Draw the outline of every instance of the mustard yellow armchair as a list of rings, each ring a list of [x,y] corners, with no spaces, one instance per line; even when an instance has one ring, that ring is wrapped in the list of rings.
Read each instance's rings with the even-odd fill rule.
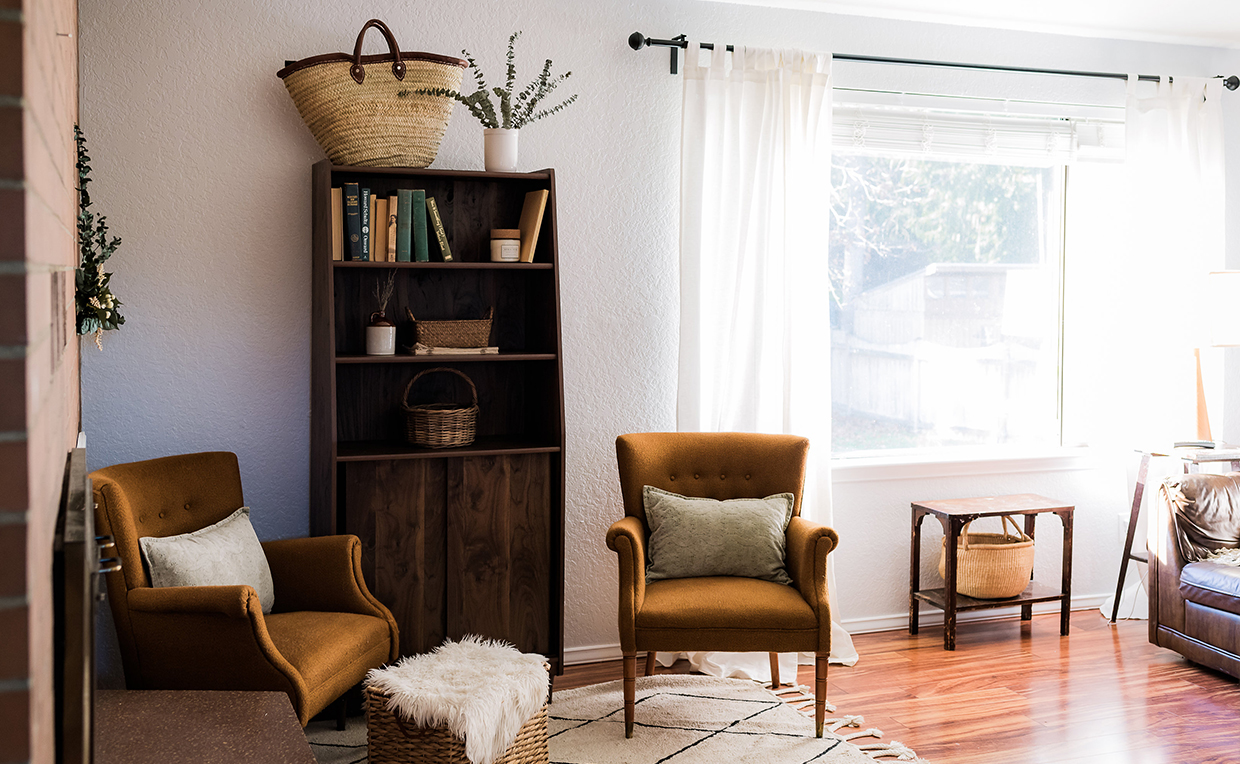
[[[237,456],[226,451],[174,456],[113,466],[92,472],[98,533],[112,535],[123,569],[107,574],[108,593],[117,631],[128,689],[265,690],[286,692],[303,725],[366,676],[368,670],[398,657],[398,631],[391,613],[371,595],[362,578],[359,540],[354,536],[331,536],[274,541],[263,543],[275,590],[275,609],[263,614],[256,591],[248,585],[152,587],[142,561],[138,539],[147,536],[165,537],[189,532],[217,523],[244,505]]]
[[[831,621],[827,590],[827,555],[839,544],[835,530],[799,517],[809,441],[799,436],[737,433],[645,433],[619,436],[616,446],[625,517],[610,527],[606,543],[619,557],[619,631],[623,657],[626,738],[633,735],[637,652],[647,652],[646,674],[651,673],[657,651],[770,652],[773,682],[779,682],[775,655],[781,652],[815,652],[815,712],[817,736],[822,737],[828,660],[831,646]],[[786,531],[786,568],[793,586],[754,579],[724,576],[646,581],[648,527],[641,493],[646,485],[687,496],[717,499],[759,498],[790,491],[795,497],[793,515]]]

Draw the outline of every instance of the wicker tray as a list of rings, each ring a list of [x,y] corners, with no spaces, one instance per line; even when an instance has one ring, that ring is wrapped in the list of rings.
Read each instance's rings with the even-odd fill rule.
[[[468,376],[457,370],[444,367],[437,367],[422,371],[413,377],[406,386],[401,403],[406,416],[406,435],[409,442],[415,445],[431,448],[442,448],[464,446],[473,442],[476,435],[476,419],[479,411],[477,389]],[[440,372],[455,374],[465,381],[471,392],[472,402],[468,405],[456,403],[440,403],[411,405],[408,401],[409,394],[416,382],[426,375]]]
[[[430,347],[467,348],[486,347],[489,343],[494,312],[493,306],[484,319],[433,321],[417,320],[410,309],[406,309],[408,317],[414,322],[417,342]]]
[[[365,688],[368,754],[370,764],[471,764],[465,754],[465,743],[445,727],[425,728],[404,722],[387,707],[388,696],[372,688]],[[547,720],[547,705],[525,722],[512,745],[494,764],[549,764]]]

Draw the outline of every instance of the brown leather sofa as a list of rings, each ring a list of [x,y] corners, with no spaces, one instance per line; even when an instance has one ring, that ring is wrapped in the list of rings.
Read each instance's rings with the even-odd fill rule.
[[[1149,550],[1149,638],[1152,643],[1176,651],[1189,660],[1240,678],[1240,568],[1204,560],[1214,550],[1240,547],[1240,472],[1226,475],[1194,474],[1167,479],[1160,488],[1155,521],[1150,527]]]
[[[835,530],[799,516],[809,440],[793,435],[738,433],[644,433],[619,436],[616,446],[625,517],[612,525],[606,536],[607,546],[619,556],[619,634],[623,656],[626,737],[632,737],[635,715],[636,656],[639,651],[647,652],[646,674],[652,671],[657,651],[812,652],[816,654],[814,700],[817,736],[823,736],[826,687],[832,628],[827,583],[827,556],[840,542]],[[754,579],[723,576],[646,581],[648,529],[642,495],[644,485],[688,496],[716,499],[758,498],[789,491],[795,496],[793,515],[786,529],[786,564],[793,586]],[[772,672],[775,676],[778,663],[772,654]]]
[[[368,590],[362,578],[360,541],[354,536],[331,536],[263,542],[275,589],[275,610],[264,615],[255,589],[245,585],[153,588],[142,561],[138,539],[145,536],[165,537],[193,531],[218,522],[244,505],[237,456],[225,451],[174,456],[113,466],[92,472],[98,533],[113,535],[123,569],[107,574],[108,595],[116,626],[128,689],[261,690],[286,692],[303,726],[375,668],[398,657],[398,629],[390,612]]]

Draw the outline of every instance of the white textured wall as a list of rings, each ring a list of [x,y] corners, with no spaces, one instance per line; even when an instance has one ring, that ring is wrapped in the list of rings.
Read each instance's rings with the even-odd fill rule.
[[[236,450],[260,537],[296,536],[307,532],[310,251],[309,168],[321,155],[274,74],[286,59],[350,48],[357,29],[372,15],[387,20],[405,49],[450,53],[469,47],[492,77],[501,73],[506,36],[514,29],[526,30],[517,50],[523,76],[551,56],[558,70],[571,69],[580,101],[569,110],[522,132],[521,166],[557,169],[568,450],[566,644],[571,648],[615,644],[615,564],[602,541],[606,526],[620,515],[612,443],[621,432],[673,428],[676,345],[679,79],[667,73],[667,50],[630,52],[625,39],[635,29],[660,38],[686,32],[695,39],[894,56],[1071,68],[1212,75],[1240,69],[1235,52],[886,21],[680,0],[629,2],[459,0],[454,3],[192,0],[84,0],[81,4],[82,120],[95,159],[94,198],[124,242],[111,264],[129,323],[107,337],[104,352],[83,352],[83,413],[92,467],[209,448]],[[837,561],[844,618],[871,623],[906,612],[908,504],[911,500],[1026,490],[1074,499],[1078,509],[1076,592],[1102,594],[1113,584],[1117,547],[1114,515],[1124,506],[1122,466],[1097,469],[849,480],[836,485],[836,518],[844,542]],[[992,78],[912,69],[840,64],[836,84],[972,91],[1001,88],[1029,98],[1120,98],[1122,85],[1046,78]],[[481,169],[480,127],[458,108],[434,166]],[[1240,184],[1240,94],[1229,96],[1231,178]],[[1227,431],[1237,438],[1238,405],[1230,407]],[[1052,544],[1038,558],[1042,569],[1057,549]]]

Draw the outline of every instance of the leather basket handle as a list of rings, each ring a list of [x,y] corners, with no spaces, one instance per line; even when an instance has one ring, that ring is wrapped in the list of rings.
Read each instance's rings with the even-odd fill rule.
[[[358,84],[362,84],[365,78],[365,71],[362,65],[362,46],[366,31],[372,27],[378,28],[388,42],[390,52],[394,58],[392,66],[392,71],[397,80],[403,81],[406,69],[405,65],[401,58],[400,49],[392,33],[385,23],[378,19],[370,19],[362,28],[357,37],[353,56],[354,62],[350,69],[351,76]]]

